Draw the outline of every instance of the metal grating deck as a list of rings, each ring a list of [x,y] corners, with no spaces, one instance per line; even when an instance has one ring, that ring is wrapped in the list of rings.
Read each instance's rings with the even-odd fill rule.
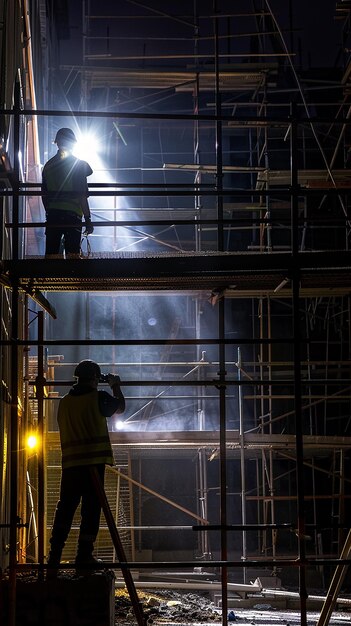
[[[335,251],[301,252],[295,257],[289,252],[252,253],[244,252],[196,252],[192,251],[164,253],[96,253],[87,258],[72,259],[32,257],[16,261],[6,260],[1,263],[1,282],[8,287],[18,281],[19,286],[28,292],[37,289],[45,291],[115,291],[138,290],[229,290],[232,295],[251,297],[279,293],[279,297],[291,295],[291,279],[298,272],[302,296],[329,295],[338,295],[351,292],[351,251]]]

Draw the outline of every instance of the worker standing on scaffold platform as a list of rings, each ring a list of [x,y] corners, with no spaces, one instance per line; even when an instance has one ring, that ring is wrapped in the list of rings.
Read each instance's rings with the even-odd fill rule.
[[[46,244],[45,255],[62,255],[64,249],[67,257],[78,256],[80,251],[83,215],[85,222],[85,235],[91,234],[94,229],[91,223],[91,216],[88,201],[88,193],[87,176],[91,175],[93,171],[88,163],[75,157],[72,152],[77,141],[74,132],[69,128],[61,128],[57,133],[54,141],[58,148],[58,153],[44,165],[42,176],[42,198],[46,213]]]
[[[125,411],[125,399],[120,387],[120,379],[118,375],[108,374],[102,377],[99,365],[92,360],[83,360],[77,366],[74,374],[78,381],[67,394],[60,400],[57,417],[59,429],[62,454],[62,473],[59,502],[56,509],[50,542],[51,548],[48,559],[48,578],[56,576],[62,552],[70,530],[75,512],[81,500],[81,521],[78,542],[78,549],[75,563],[78,568],[99,563],[93,555],[94,545],[99,529],[101,505],[92,480],[90,468],[95,467],[98,473],[103,487],[104,479],[105,465],[114,465],[114,460],[107,425],[106,418]],[[108,382],[113,394],[97,389],[99,382]]]

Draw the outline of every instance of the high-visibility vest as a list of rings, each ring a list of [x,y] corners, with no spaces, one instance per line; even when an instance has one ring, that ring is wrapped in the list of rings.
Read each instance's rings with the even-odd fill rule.
[[[88,196],[87,176],[92,175],[92,169],[88,163],[75,157],[71,153],[64,157],[60,151],[55,156],[46,163],[43,169],[42,176],[43,181],[42,188],[44,194],[49,194],[45,203],[47,210],[55,209],[71,211],[82,217],[81,196]]]
[[[102,415],[99,409],[98,390],[93,390],[86,394],[77,396],[68,394],[61,399],[58,410],[58,422],[60,434],[62,457],[62,467],[65,468],[84,465],[106,464],[113,465],[114,461],[107,425],[106,417]]]

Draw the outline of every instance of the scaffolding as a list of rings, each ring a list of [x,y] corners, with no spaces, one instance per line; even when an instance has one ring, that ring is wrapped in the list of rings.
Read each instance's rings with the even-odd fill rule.
[[[80,109],[55,108],[54,99],[39,109],[31,89],[26,99],[22,82],[17,79],[13,101],[0,112],[8,124],[10,170],[3,177],[4,234],[1,274],[3,309],[2,328],[3,388],[12,400],[2,399],[7,411],[3,426],[11,445],[11,472],[2,472],[3,493],[10,493],[10,508],[2,495],[1,512],[10,529],[9,577],[14,591],[16,572],[37,561],[39,573],[44,570],[48,535],[60,477],[59,445],[55,413],[58,399],[71,382],[77,355],[90,354],[107,369],[119,368],[129,405],[125,431],[110,432],[117,467],[125,469],[109,477],[108,494],[130,564],[141,571],[169,568],[219,567],[221,576],[223,617],[226,621],[228,575],[246,581],[252,568],[299,571],[301,624],[305,624],[310,571],[321,573],[324,586],[345,542],[351,492],[346,470],[351,446],[350,419],[350,172],[347,161],[350,117],[349,96],[340,83],[341,103],[318,98],[307,105],[275,100],[279,71],[289,68],[289,53],[269,49],[280,30],[268,9],[251,15],[258,26],[248,64],[230,50],[231,34],[223,34],[225,20],[240,19],[237,15],[205,15],[196,7],[192,18],[165,16],[191,33],[181,60],[192,63],[179,71],[179,53],[160,54],[115,54],[112,34],[100,24],[115,20],[116,16],[89,15],[89,3],[83,3],[83,64],[62,65],[66,100],[78,82],[83,97]],[[63,121],[89,129],[95,122],[105,138],[110,167],[97,169],[98,180],[89,185],[95,234],[81,259],[43,258],[44,218],[40,203],[39,130],[47,139]],[[38,428],[44,445],[37,461],[28,461],[21,443],[30,423]],[[80,318],[80,329],[67,322],[66,335],[56,336],[54,319],[62,314],[67,293],[72,299],[72,312]],[[172,498],[149,483],[149,468],[163,465],[165,479],[174,480]],[[97,553],[110,563],[116,559],[105,528],[100,529]],[[170,469],[172,464],[189,472],[189,489],[183,493]],[[122,166],[121,146],[135,141],[133,160]],[[29,518],[23,484],[30,486],[32,525],[24,530],[20,524]],[[169,110],[145,111],[164,97],[158,91],[168,94]],[[180,559],[171,559],[158,536],[168,530],[168,542]],[[129,110],[127,94],[146,103],[142,110]],[[152,505],[170,521],[177,514],[179,522],[166,524],[149,510]],[[325,515],[325,502],[332,500],[331,516]],[[182,529],[185,549],[174,536]],[[67,545],[66,559],[71,559],[74,547]],[[150,20],[143,12],[133,20]],[[167,317],[162,305],[171,302]],[[148,61],[150,72],[139,68]],[[19,154],[26,154],[25,169]],[[93,111],[94,97],[100,105]]]

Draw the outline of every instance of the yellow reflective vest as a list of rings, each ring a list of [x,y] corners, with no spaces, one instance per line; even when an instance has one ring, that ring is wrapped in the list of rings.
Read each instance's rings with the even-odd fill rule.
[[[53,209],[73,212],[80,216],[84,215],[81,203],[81,196],[88,197],[88,192],[87,177],[94,173],[89,164],[85,161],[78,159],[71,154],[67,154],[63,151],[59,150],[56,155],[45,164],[42,173],[42,181],[43,201],[46,211]]]
[[[106,464],[113,465],[114,461],[107,425],[106,417],[100,413],[98,399],[98,391],[94,389],[90,392],[82,395],[74,395],[68,394],[61,399],[58,410],[58,417],[62,454],[62,465],[63,469],[71,467],[85,465]]]

